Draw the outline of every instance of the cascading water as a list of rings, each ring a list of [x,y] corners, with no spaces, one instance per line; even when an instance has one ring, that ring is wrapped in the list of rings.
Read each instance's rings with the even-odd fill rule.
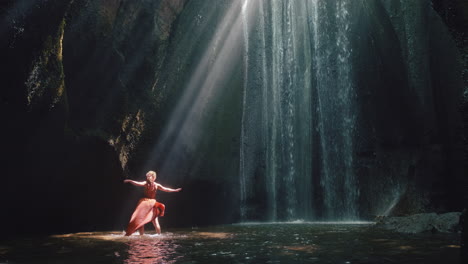
[[[323,169],[320,182],[323,189],[324,209],[324,216],[328,219],[355,219],[357,215],[357,204],[358,192],[353,170],[353,144],[354,128],[356,121],[354,99],[355,94],[352,77],[351,52],[349,39],[350,29],[350,1],[343,0],[341,1],[313,1],[313,8],[314,12],[313,19],[314,49],[315,53],[314,60],[316,67],[316,83],[318,107],[317,112],[319,119],[318,128],[320,132],[320,142],[322,150],[321,156]]]
[[[244,17],[244,24],[249,24],[254,29],[245,35],[245,61],[243,113],[241,133],[240,160],[241,220],[265,220],[269,221],[306,219],[349,220],[357,218],[357,201],[359,194],[353,170],[353,140],[356,115],[354,99],[355,95],[350,57],[351,53],[349,16],[350,0],[328,1],[315,0],[299,1],[288,0],[284,1],[255,1],[257,16]],[[246,8],[250,1],[245,1]]]

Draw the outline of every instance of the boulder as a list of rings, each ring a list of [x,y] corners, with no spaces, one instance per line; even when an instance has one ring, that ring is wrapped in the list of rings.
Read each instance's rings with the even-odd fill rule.
[[[376,225],[379,227],[389,230],[392,230],[403,233],[412,233],[435,232],[449,233],[453,232],[457,232],[459,229],[459,221],[461,213],[459,212],[452,212],[443,214],[429,213],[417,214],[408,216],[396,217],[378,217]]]
[[[468,209],[464,209],[460,217],[460,222],[461,236],[460,243],[461,247],[461,251],[462,263],[467,263],[468,261]]]

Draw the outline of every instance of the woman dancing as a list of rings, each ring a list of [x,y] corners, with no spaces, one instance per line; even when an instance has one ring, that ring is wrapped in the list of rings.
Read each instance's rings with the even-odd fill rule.
[[[139,182],[127,179],[123,183],[130,183],[136,186],[144,187],[144,198],[140,199],[136,208],[131,218],[126,230],[125,236],[128,236],[132,234],[137,230],[139,231],[140,235],[144,235],[144,225],[152,221],[157,233],[160,234],[161,230],[158,219],[159,216],[164,216],[165,205],[156,201],[156,192],[158,189],[162,191],[169,192],[178,192],[182,190],[181,188],[175,189],[168,188],[161,185],[155,182],[157,176],[155,171],[149,171],[146,175],[146,181]]]

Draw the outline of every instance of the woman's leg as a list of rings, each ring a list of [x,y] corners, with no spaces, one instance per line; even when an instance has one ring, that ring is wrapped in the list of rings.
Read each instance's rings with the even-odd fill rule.
[[[158,217],[156,217],[152,222],[155,228],[157,234],[161,234],[161,230],[160,225],[158,219]]]
[[[142,226],[142,227],[138,229],[140,235],[143,235],[144,233],[144,226]]]

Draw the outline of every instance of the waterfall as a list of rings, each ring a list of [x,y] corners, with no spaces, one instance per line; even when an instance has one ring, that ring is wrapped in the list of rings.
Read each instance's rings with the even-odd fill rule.
[[[320,184],[323,189],[324,215],[326,219],[355,219],[358,192],[353,171],[353,136],[356,119],[353,102],[354,91],[350,58],[351,53],[349,39],[350,20],[348,9],[351,2],[346,0],[331,2],[315,0],[312,4],[314,12],[313,17],[314,47],[315,55],[314,60],[316,71],[316,83],[318,107],[317,112],[319,121],[318,126],[320,133],[321,157],[323,169],[320,176]]]
[[[306,219],[348,220],[357,218],[357,201],[359,194],[353,169],[353,141],[356,120],[355,95],[350,57],[352,52],[349,38],[350,30],[350,0],[327,1],[323,0],[312,0],[302,1],[287,0],[283,1],[258,1],[254,8],[257,15],[250,20],[244,19],[244,28],[249,22],[253,30],[244,34],[244,89],[240,155],[240,180],[241,220],[265,220],[269,221]]]
[[[241,207],[240,209],[241,219],[245,219],[246,215],[247,185],[248,187],[247,176],[245,170],[245,141],[245,125],[246,111],[244,110],[242,114],[241,135],[240,139],[241,143],[240,148],[240,162],[239,166],[240,176],[240,187]],[[244,0],[242,8],[242,17],[244,36],[244,48],[245,46],[244,55],[244,82],[243,107],[245,110],[246,106],[246,98],[247,94],[246,87],[247,89],[248,71],[246,70],[248,67],[248,46],[249,41],[248,34],[248,23],[247,19],[246,10],[249,0]]]

